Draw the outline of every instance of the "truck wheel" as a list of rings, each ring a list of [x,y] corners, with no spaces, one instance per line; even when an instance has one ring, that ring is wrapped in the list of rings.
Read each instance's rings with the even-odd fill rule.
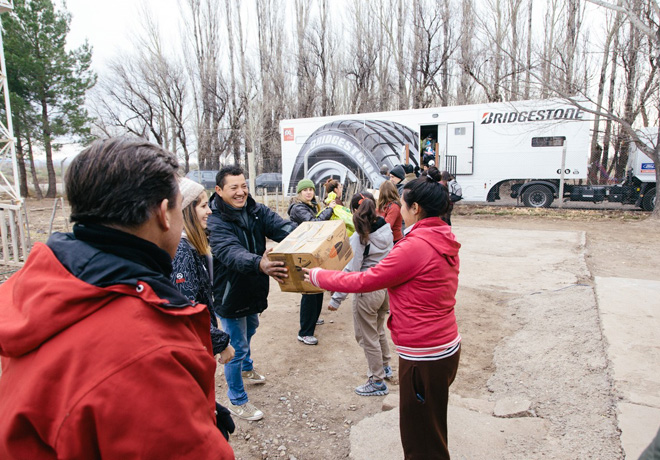
[[[403,145],[410,144],[410,163],[417,166],[419,155],[418,148],[419,136],[417,132],[399,123],[390,121],[368,120],[336,120],[320,127],[309,136],[294,162],[289,182],[289,192],[295,191],[295,185],[305,176],[304,165],[305,155],[308,159],[308,178],[318,184],[330,176],[346,176],[348,180],[360,182],[362,187],[377,188],[384,180],[379,171],[381,166],[386,165],[390,170],[402,161],[399,158]]]
[[[655,207],[656,199],[656,187],[646,191],[642,203],[642,209],[646,211],[653,211]]]
[[[554,199],[553,193],[548,187],[541,185],[532,185],[523,192],[522,196],[522,200],[525,206],[539,208],[546,208],[550,206]]]

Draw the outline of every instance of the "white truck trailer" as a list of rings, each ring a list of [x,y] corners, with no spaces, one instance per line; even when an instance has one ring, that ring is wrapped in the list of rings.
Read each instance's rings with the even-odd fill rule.
[[[561,99],[549,99],[357,114],[286,120],[281,121],[283,188],[292,194],[299,179],[307,176],[319,185],[328,177],[335,177],[343,183],[360,182],[364,187],[377,188],[385,178],[378,173],[383,164],[389,169],[402,162],[421,167],[423,142],[430,138],[435,151],[436,167],[453,173],[462,187],[464,200],[482,202],[500,199],[500,186],[510,182],[512,198],[520,197],[526,206],[547,207],[563,192],[564,199],[575,201],[617,201],[652,208],[655,200],[643,199],[655,191],[654,163],[639,151],[631,152],[631,156],[642,155],[637,172],[643,177],[633,176],[620,186],[584,186],[575,184],[576,180],[587,178],[592,119],[590,115]]]

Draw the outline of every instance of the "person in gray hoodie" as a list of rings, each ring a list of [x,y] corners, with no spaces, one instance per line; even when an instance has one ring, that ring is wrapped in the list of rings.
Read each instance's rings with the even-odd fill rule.
[[[385,323],[389,310],[389,300],[386,288],[369,293],[355,294],[353,304],[354,328],[356,341],[363,348],[369,369],[367,382],[354,390],[357,394],[363,396],[378,396],[388,394],[389,390],[384,380],[392,377],[393,373],[389,364],[391,357],[385,329]],[[350,203],[356,232],[349,238],[354,256],[343,271],[349,272],[364,271],[374,266],[388,254],[393,246],[393,235],[390,226],[377,212],[374,196],[366,191],[353,196]],[[332,296],[328,309],[332,311],[337,310],[348,294],[336,292]]]

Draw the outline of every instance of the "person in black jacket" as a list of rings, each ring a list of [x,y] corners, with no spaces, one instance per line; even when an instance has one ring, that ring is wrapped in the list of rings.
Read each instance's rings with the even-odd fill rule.
[[[315,185],[310,179],[304,178],[297,185],[297,195],[292,201],[288,209],[288,213],[292,221],[298,224],[308,221],[322,221],[329,220],[333,214],[333,208],[337,205],[336,201],[331,201],[328,206],[322,212],[316,200]],[[314,335],[316,325],[323,324],[323,320],[319,318],[323,305],[323,293],[315,294],[303,294],[301,299],[300,320],[300,327],[297,339],[301,342],[308,345],[316,345],[319,341]]]
[[[214,274],[213,278],[214,310],[221,320],[223,330],[231,336],[230,342],[235,351],[235,356],[225,367],[229,401],[228,408],[235,416],[248,420],[260,420],[264,413],[250,403],[244,387],[244,380],[254,383],[264,383],[266,378],[255,370],[251,356],[250,342],[259,324],[259,314],[266,309],[270,275],[280,282],[288,276],[284,263],[269,260],[266,248],[266,237],[278,242],[282,241],[295,227],[295,223],[285,220],[266,206],[256,203],[249,194],[243,170],[237,165],[223,167],[217,174],[215,192],[209,201],[212,212],[208,219],[208,226],[211,250],[214,258]]]

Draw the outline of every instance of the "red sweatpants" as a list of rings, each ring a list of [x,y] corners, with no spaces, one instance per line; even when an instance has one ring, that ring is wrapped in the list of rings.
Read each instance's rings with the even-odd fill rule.
[[[412,361],[399,357],[400,402],[400,433],[406,460],[419,460],[450,459],[447,440],[447,418],[448,390],[455,378],[457,372],[461,348],[455,354],[447,358],[430,361]]]

